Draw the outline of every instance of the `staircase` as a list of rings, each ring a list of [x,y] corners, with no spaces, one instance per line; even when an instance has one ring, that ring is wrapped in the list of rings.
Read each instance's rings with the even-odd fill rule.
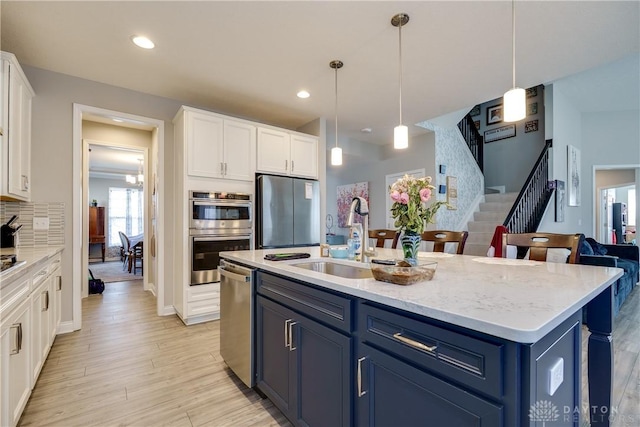
[[[492,194],[484,194],[485,201],[479,204],[479,211],[474,213],[474,220],[468,223],[468,230],[469,234],[465,246],[464,251],[464,255],[485,256],[490,245],[496,226],[503,224],[519,193],[496,193]]]

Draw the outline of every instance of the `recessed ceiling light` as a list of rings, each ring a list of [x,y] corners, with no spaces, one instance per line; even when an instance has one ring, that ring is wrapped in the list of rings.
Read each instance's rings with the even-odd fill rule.
[[[146,49],[152,49],[156,46],[155,45],[151,40],[146,37],[142,36],[132,36],[131,41],[135,44],[140,47]]]
[[[116,118],[111,119],[115,122],[119,122],[120,123],[124,122],[124,120],[117,118]]]
[[[362,128],[361,131],[363,133],[370,133],[372,132],[372,128],[368,127],[364,128]]]
[[[302,98],[300,99],[305,99],[310,97],[310,93],[309,92],[305,90],[302,90],[297,93],[297,97]]]

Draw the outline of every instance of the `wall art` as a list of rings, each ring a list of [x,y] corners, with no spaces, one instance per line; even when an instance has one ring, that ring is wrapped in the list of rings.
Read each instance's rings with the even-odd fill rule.
[[[516,136],[516,129],[515,124],[511,124],[513,125],[508,125],[500,127],[495,129],[489,130],[484,132],[484,142],[487,143]]]
[[[564,216],[565,194],[565,182],[560,180],[555,180],[555,222],[564,222]]]
[[[481,109],[480,105],[478,104],[473,107],[469,113],[472,117],[480,115]]]
[[[567,150],[567,168],[568,174],[567,178],[568,182],[568,206],[581,206],[581,183],[580,160],[580,150],[572,145],[568,145]]]
[[[338,226],[342,228],[347,228],[347,221],[351,204],[354,197],[362,197],[369,203],[368,182],[359,182],[361,183],[347,184],[348,185],[337,186],[337,202],[338,222]],[[362,223],[363,221],[361,216],[355,213],[354,218],[354,222]],[[371,212],[371,207],[369,204],[369,211]]]
[[[525,133],[533,132],[538,131],[538,120],[536,119],[537,120],[533,120],[526,122],[525,123]]]
[[[529,116],[534,115],[538,113],[538,103],[536,102],[534,102],[527,105],[527,116]]]
[[[447,176],[446,181],[446,185],[447,205],[448,203],[447,209],[452,210],[457,210],[457,201],[458,197],[457,192],[457,177],[451,176]]]
[[[526,98],[528,98],[537,97],[538,95],[537,91],[537,87],[538,86],[526,89]]]
[[[503,109],[502,103],[494,106],[487,108],[486,115],[486,124],[489,125],[500,123],[503,121],[503,116],[502,107]]]

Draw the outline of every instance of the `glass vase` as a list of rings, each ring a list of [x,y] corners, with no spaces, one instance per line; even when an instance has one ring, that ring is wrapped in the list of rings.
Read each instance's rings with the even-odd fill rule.
[[[405,261],[414,266],[417,265],[417,254],[420,243],[421,238],[420,234],[414,231],[405,230],[400,240],[401,242],[404,258]]]

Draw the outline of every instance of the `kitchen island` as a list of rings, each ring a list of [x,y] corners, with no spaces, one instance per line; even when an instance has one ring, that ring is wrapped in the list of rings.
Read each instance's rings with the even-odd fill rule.
[[[319,257],[319,247],[276,250],[224,252],[221,257],[256,269],[256,362],[258,387],[296,424],[327,422],[343,425],[417,424],[429,418],[431,425],[538,425],[551,420],[557,425],[579,425],[579,416],[589,416],[592,424],[607,425],[611,398],[612,343],[611,286],[623,272],[619,269],[421,252],[420,259],[439,262],[434,280],[403,286],[376,281],[372,278],[350,279],[301,268],[295,264],[326,261],[369,268],[365,264]],[[583,306],[588,306],[590,331],[589,353],[590,377],[590,414],[581,414],[580,391],[581,320]],[[264,254],[295,251],[310,253],[310,259],[278,262],[264,260]],[[401,250],[378,249],[378,258],[401,258]],[[337,414],[335,419],[322,418],[329,413]]]

